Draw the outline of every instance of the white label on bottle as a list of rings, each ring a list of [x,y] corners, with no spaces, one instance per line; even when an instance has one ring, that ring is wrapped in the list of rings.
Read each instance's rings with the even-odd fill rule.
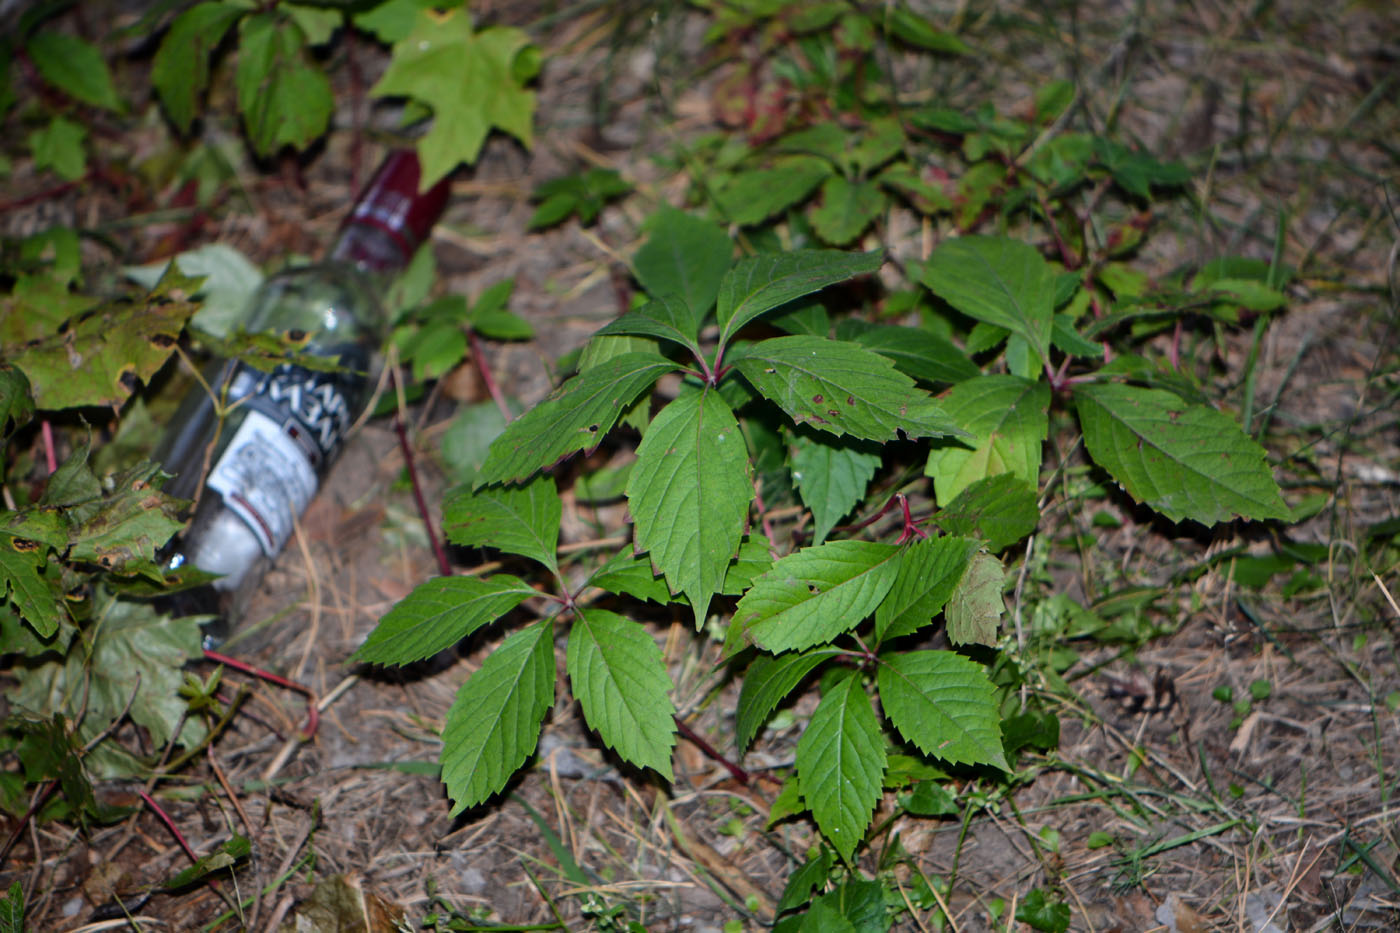
[[[300,447],[274,420],[255,410],[250,411],[209,475],[207,487],[222,494],[226,506],[241,518],[255,534],[265,554],[275,558],[292,534],[294,519],[306,508],[318,488],[316,474]]]

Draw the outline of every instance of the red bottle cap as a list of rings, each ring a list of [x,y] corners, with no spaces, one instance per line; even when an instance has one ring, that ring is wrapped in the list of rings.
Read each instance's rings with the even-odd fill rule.
[[[412,150],[395,150],[388,155],[359,197],[344,226],[348,228],[357,225],[371,227],[385,232],[402,251],[404,263],[429,235],[431,230],[444,211],[450,192],[450,181],[446,176],[426,191],[419,193],[420,165],[416,152]]]

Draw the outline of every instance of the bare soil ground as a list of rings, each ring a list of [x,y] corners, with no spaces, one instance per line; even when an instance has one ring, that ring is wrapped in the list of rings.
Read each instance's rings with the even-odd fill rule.
[[[1029,890],[1053,880],[1068,894],[1075,931],[1283,931],[1400,929],[1395,793],[1400,774],[1400,612],[1390,600],[1400,577],[1373,577],[1360,556],[1377,553],[1367,530],[1400,515],[1400,438],[1394,415],[1397,311],[1394,284],[1400,83],[1400,11],[1385,2],[1330,8],[1289,0],[1249,17],[1238,3],[1087,4],[1053,15],[1030,3],[961,10],[987,59],[947,81],[963,101],[976,90],[1015,110],[1046,76],[1079,76],[1092,113],[1151,150],[1186,159],[1199,170],[1189,196],[1162,206],[1147,251],[1158,274],[1225,253],[1270,257],[1281,215],[1283,258],[1301,271],[1292,302],[1261,345],[1257,389],[1286,444],[1281,480],[1328,499],[1309,521],[1283,532],[1242,525],[1195,533],[1152,520],[1124,499],[1110,504],[1112,524],[1062,511],[1033,539],[1023,560],[1071,595],[1099,591],[1099,583],[1163,588],[1150,617],[1163,633],[1138,652],[1086,646],[1067,676],[1079,699],[1062,701],[1060,749],[1031,764],[1021,787],[990,800],[967,822],[898,817],[892,836],[926,876],[951,877],[946,928],[924,910],[899,916],[899,929],[1004,930]],[[231,652],[307,686],[323,710],[315,738],[297,742],[306,698],[262,685],[184,788],[163,787],[162,803],[198,853],[240,832],[253,839],[253,858],[238,882],[134,900],[126,917],[111,905],[184,867],[187,859],[149,810],[107,829],[39,825],[0,883],[20,876],[34,892],[32,930],[150,929],[390,930],[448,909],[517,928],[558,922],[569,928],[717,931],[731,920],[759,930],[814,838],[803,822],[764,826],[779,783],[769,772],[793,760],[796,728],[768,729],[743,762],[757,777],[745,786],[687,742],[678,749],[675,784],[665,788],[621,767],[590,738],[569,700],[556,703],[534,762],[496,803],[455,817],[433,773],[437,731],[458,687],[491,646],[398,678],[352,670],[344,663],[386,609],[436,570],[410,495],[399,481],[405,464],[391,426],[373,421],[360,431],[260,593]],[[471,295],[507,276],[517,281],[512,308],[535,325],[537,341],[489,347],[485,364],[522,403],[537,401],[552,386],[553,362],[620,310],[627,298],[624,266],[645,204],[609,208],[598,228],[525,233],[535,184],[584,165],[618,167],[652,203],[679,200],[684,185],[653,160],[670,142],[714,127],[699,17],[693,11],[596,5],[550,17],[536,35],[546,52],[536,150],[493,140],[477,168],[460,176],[436,246],[446,289]],[[261,261],[323,244],[380,147],[349,131],[357,114],[342,114],[344,128],[312,159],[251,180],[258,211],[233,213],[199,237],[229,241]],[[731,749],[734,688],[712,669],[718,652],[679,619],[657,621],[686,721],[719,749]],[[1328,545],[1333,559],[1311,568],[1320,582],[1286,590],[1287,576],[1254,590],[1237,582],[1224,552],[1266,553],[1272,536]],[[431,503],[447,482],[434,464],[438,440],[457,405],[485,397],[469,371],[411,410],[411,432]],[[1248,330],[1223,336],[1213,378],[1232,384],[1250,348]],[[109,191],[79,191],[70,207],[85,224],[112,218],[121,207]],[[588,541],[591,516],[566,503],[566,542]],[[1258,681],[1271,691],[1242,711],[1212,695],[1224,686],[1242,699]],[[524,14],[499,4],[480,15],[521,22]],[[1074,463],[1072,436],[1057,440],[1059,458]],[[582,886],[562,867],[571,858],[590,880]],[[367,85],[378,62],[358,48]]]

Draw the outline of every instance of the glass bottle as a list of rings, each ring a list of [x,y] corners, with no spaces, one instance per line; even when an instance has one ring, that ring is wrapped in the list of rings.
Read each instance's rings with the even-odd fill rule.
[[[387,323],[377,293],[391,275],[404,267],[444,210],[450,187],[446,179],[420,194],[418,159],[411,150],[391,153],[355,203],[325,261],[269,276],[252,296],[241,328],[246,332],[282,334],[301,346],[299,353],[337,358],[335,367],[326,371],[285,363],[268,373],[236,360],[216,362],[206,371],[207,381],[221,401],[225,416],[202,386],[194,390],[179,408],[156,452],[156,459],[172,477],[164,491],[182,498],[199,498],[187,529],[165,551],[165,569],[172,572],[189,565],[220,576],[210,584],[175,594],[167,608],[183,613],[213,613],[221,617],[207,629],[214,642],[227,634],[230,615],[291,537],[294,520],[306,509],[366,402],[373,383],[371,369]]]

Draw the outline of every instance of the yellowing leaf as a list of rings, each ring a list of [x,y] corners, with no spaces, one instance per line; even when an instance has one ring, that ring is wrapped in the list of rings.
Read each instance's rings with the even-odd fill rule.
[[[517,60],[530,46],[528,37],[521,29],[492,26],[477,33],[467,12],[460,9],[441,13],[420,10],[411,33],[394,44],[391,65],[370,93],[374,97],[394,96],[407,97],[430,108],[434,116],[433,126],[417,146],[422,166],[421,186],[426,189],[450,172],[460,162],[474,162],[489,131],[495,126],[513,135],[528,148],[533,142],[532,120],[537,96],[523,87]]]

